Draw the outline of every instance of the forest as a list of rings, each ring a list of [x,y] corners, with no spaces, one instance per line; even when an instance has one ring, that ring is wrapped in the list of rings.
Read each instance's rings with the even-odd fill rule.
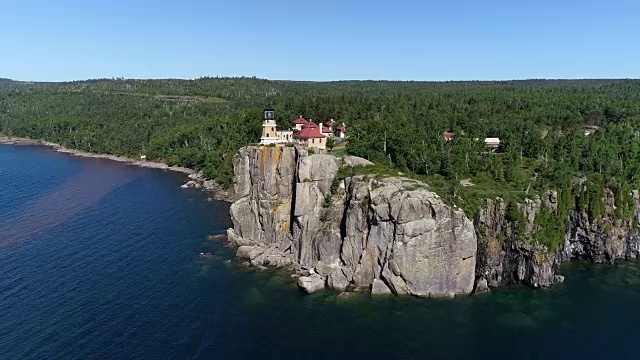
[[[268,104],[274,107],[280,124],[286,124],[300,114],[317,122],[332,118],[350,125],[346,152],[370,159],[391,172],[399,172],[425,180],[443,196],[473,214],[480,198],[499,197],[516,200],[555,188],[574,206],[584,206],[594,217],[599,210],[598,196],[605,186],[620,195],[622,217],[632,189],[640,189],[640,80],[537,80],[490,82],[431,82],[363,81],[314,82],[276,81],[254,78],[207,78],[191,80],[149,80],[103,79],[62,83],[24,83],[0,78],[0,134],[43,139],[81,150],[130,156],[146,154],[149,158],[201,170],[225,186],[232,186],[232,156],[238,148],[259,140],[262,108]],[[488,152],[482,140],[486,137],[500,137],[501,145],[497,152]],[[595,133],[586,136],[582,128],[587,125],[600,127]],[[452,141],[444,141],[443,134],[447,130],[457,134]],[[475,185],[467,187],[460,186],[461,179]]]

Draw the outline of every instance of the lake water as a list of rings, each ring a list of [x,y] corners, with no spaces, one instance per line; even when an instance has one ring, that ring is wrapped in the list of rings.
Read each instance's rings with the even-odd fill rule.
[[[613,266],[572,263],[561,268],[567,282],[546,291],[519,287],[499,289],[490,294],[445,300],[388,297],[376,298],[360,293],[346,300],[329,291],[307,295],[300,292],[288,274],[277,271],[260,272],[239,267],[221,240],[208,240],[208,235],[222,234],[230,225],[227,203],[207,202],[205,194],[195,190],[180,190],[184,175],[157,170],[138,168],[104,160],[75,158],[36,147],[0,146],[0,359],[360,359],[436,359],[585,358],[636,359],[640,327],[640,266],[630,262]],[[199,259],[199,252],[212,252],[213,259]]]

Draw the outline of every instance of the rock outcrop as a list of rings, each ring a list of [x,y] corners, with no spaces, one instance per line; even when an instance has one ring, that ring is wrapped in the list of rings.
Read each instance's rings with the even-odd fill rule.
[[[634,224],[640,223],[640,196],[637,191],[633,191],[634,213],[633,218],[624,220],[615,215],[616,209],[614,195],[609,189],[605,189],[603,214],[592,220],[587,211],[574,209],[567,214],[569,224],[564,237],[564,243],[556,249],[551,249],[537,241],[539,225],[535,222],[543,204],[549,210],[556,214],[558,207],[558,194],[554,191],[548,191],[542,200],[538,199],[533,200],[527,199],[518,205],[518,211],[522,216],[516,221],[508,218],[508,203],[502,199],[487,199],[475,218],[475,226],[478,237],[478,251],[477,284],[486,282],[491,287],[521,283],[535,287],[545,287],[564,281],[564,277],[557,274],[560,263],[574,259],[581,259],[597,263],[611,263],[620,259],[627,260],[638,259],[640,255],[640,231]]]
[[[219,184],[215,181],[207,178],[202,171],[197,172],[193,172],[188,175],[188,180],[180,187],[183,189],[191,189],[189,188],[201,189],[209,193],[210,197],[207,199],[211,200],[230,201],[231,195],[229,191],[225,189]]]
[[[321,289],[325,288],[325,279],[318,274],[311,274],[313,275],[298,278],[298,286],[302,289],[306,291],[307,293],[311,293]]]
[[[508,203],[498,197],[497,199],[487,199],[484,208],[480,209],[475,220],[476,231],[478,232],[478,264],[477,269],[478,281],[485,281],[492,287],[522,283],[534,287],[548,287],[554,283],[554,276],[559,265],[559,257],[555,254],[550,252],[547,247],[534,241],[530,241],[532,235],[537,231],[535,222],[535,218],[540,209],[540,201],[528,200],[518,206],[518,210],[522,215],[521,220],[525,224],[518,224],[507,218]]]
[[[344,163],[332,155],[307,155],[306,151],[291,147],[245,147],[238,152],[234,158],[236,200],[230,208],[234,228],[229,230],[229,241],[239,247],[237,256],[247,258],[254,265],[292,266],[310,270],[312,275],[299,278],[299,285],[308,292],[317,290],[319,282],[340,291],[365,289],[380,293],[391,291],[396,294],[409,294],[419,296],[449,296],[472,293],[475,277],[477,241],[473,225],[461,209],[448,206],[424,184],[410,179],[357,176],[335,179]],[[350,157],[347,163],[367,165],[366,160]]]
[[[576,258],[582,259],[597,263],[611,263],[619,259],[636,259],[640,256],[639,247],[640,233],[634,223],[638,224],[640,220],[640,199],[637,191],[633,191],[633,200],[635,204],[635,214],[633,218],[627,219],[620,219],[615,216],[616,207],[614,193],[606,188],[604,199],[604,213],[596,219],[591,219],[586,211],[574,211],[570,214],[571,226],[567,234],[564,248],[561,255],[564,260]]]
[[[522,283],[534,287],[547,287],[565,280],[557,273],[560,263],[576,258],[601,263],[610,263],[618,259],[640,259],[640,193],[633,192],[633,216],[629,219],[629,209],[621,216],[612,191],[605,190],[602,209],[594,220],[586,210],[568,209],[561,206],[558,191],[548,191],[539,198],[508,202],[499,198],[486,200],[471,222],[462,210],[448,205],[424,183],[400,177],[360,176],[338,177],[343,166],[369,166],[367,160],[351,157],[342,160],[330,155],[308,155],[306,151],[292,147],[247,147],[240,150],[234,158],[236,200],[230,208],[234,227],[228,231],[228,241],[239,247],[236,255],[254,266],[292,267],[297,273],[299,286],[309,293],[327,287],[342,291],[365,291],[423,296],[450,296],[488,291],[492,287]],[[542,240],[544,221],[538,221],[542,215],[556,219],[567,216],[555,227],[549,247]]]

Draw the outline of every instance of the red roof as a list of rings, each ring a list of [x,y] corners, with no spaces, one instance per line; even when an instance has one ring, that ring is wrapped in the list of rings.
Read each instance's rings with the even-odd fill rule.
[[[310,121],[305,119],[301,116],[298,116],[300,117],[293,121],[294,126],[296,124],[300,124],[305,125],[309,123],[310,123]]]
[[[455,134],[452,132],[446,132],[445,131],[444,136],[446,140],[450,140],[454,138]]]
[[[322,132],[325,133],[331,133],[333,132],[332,129],[328,128],[330,127],[323,126]]]
[[[319,126],[314,123],[309,121],[301,130],[293,135],[294,138],[299,139],[325,138],[323,137],[325,137],[320,131],[320,130]]]
[[[345,132],[344,131],[346,128],[346,124],[345,125],[344,123],[339,125],[336,127],[336,131],[337,130],[341,132]]]
[[[326,127],[327,126],[332,126],[334,123],[334,121],[335,120],[331,119],[325,122]]]

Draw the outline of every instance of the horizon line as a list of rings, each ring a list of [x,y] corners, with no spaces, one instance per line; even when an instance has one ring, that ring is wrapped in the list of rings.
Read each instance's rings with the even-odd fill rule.
[[[204,79],[252,79],[279,82],[333,83],[342,82],[411,82],[434,83],[469,82],[500,82],[523,81],[563,81],[608,80],[617,80],[621,81],[630,80],[640,80],[640,78],[624,77],[602,77],[558,78],[522,78],[500,79],[462,79],[440,80],[418,80],[396,79],[348,79],[326,80],[311,80],[289,79],[272,79],[255,76],[248,76],[244,75],[234,76],[218,76],[205,75],[195,78],[169,77],[154,77],[144,78],[130,77],[132,78],[120,77],[85,78],[69,80],[20,80],[0,77],[0,80],[5,80],[22,83],[31,83],[50,84],[95,81],[146,81],[163,80],[194,81]]]

